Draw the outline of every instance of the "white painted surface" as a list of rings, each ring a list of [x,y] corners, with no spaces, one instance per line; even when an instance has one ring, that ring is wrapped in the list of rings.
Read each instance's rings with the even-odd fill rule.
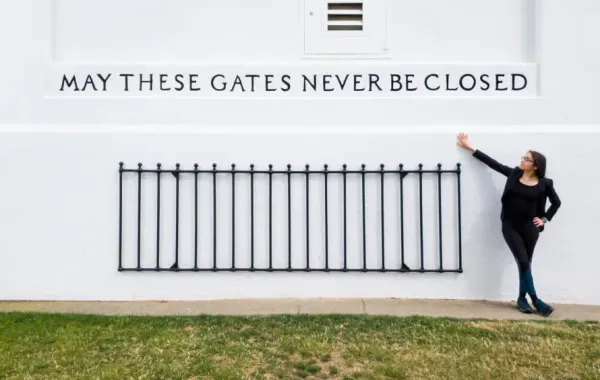
[[[243,298],[256,297],[405,297],[512,300],[517,291],[517,269],[499,231],[499,197],[503,180],[456,148],[453,135],[460,130],[469,130],[480,147],[504,162],[515,163],[525,149],[537,148],[549,157],[549,176],[554,179],[564,205],[541,238],[533,263],[537,289],[548,301],[600,304],[598,243],[592,219],[600,213],[600,201],[593,195],[599,182],[592,169],[599,158],[600,126],[599,97],[600,55],[594,44],[599,31],[600,6],[595,0],[499,1],[391,1],[387,18],[387,53],[385,59],[367,58],[375,70],[389,64],[537,65],[537,96],[488,99],[475,96],[465,99],[259,99],[125,99],[117,97],[101,99],[48,99],[48,73],[55,65],[157,65],[208,64],[237,65],[256,60],[283,67],[314,62],[304,55],[303,1],[260,1],[267,9],[241,1],[182,1],[175,6],[167,1],[127,1],[9,0],[0,4],[0,41],[5,59],[0,64],[0,168],[0,299],[87,299],[91,300]],[[118,161],[189,165],[217,163],[295,165],[311,164],[392,165],[399,163],[449,166],[460,160],[463,164],[463,220],[464,274],[182,273],[117,273],[117,165]],[[319,60],[335,72],[352,57]],[[390,245],[396,237],[386,233]]]

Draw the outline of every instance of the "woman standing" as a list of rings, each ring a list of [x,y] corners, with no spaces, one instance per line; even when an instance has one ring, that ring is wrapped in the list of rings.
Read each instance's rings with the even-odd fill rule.
[[[511,168],[501,164],[474,147],[466,134],[462,133],[458,135],[458,145],[473,153],[473,156],[481,161],[491,168],[507,177],[507,181],[501,198],[502,206],[501,218],[502,222],[502,231],[505,241],[512,252],[518,265],[520,276],[520,292],[517,301],[517,308],[523,313],[531,313],[532,309],[525,296],[529,294],[534,306],[541,315],[549,316],[555,309],[539,299],[536,293],[531,272],[531,265],[534,249],[540,233],[544,230],[545,225],[553,218],[561,204],[560,200],[554,188],[552,180],[545,177],[546,159],[542,154],[534,151],[529,151],[523,156],[519,167]],[[546,211],[546,199],[550,200],[551,205]]]

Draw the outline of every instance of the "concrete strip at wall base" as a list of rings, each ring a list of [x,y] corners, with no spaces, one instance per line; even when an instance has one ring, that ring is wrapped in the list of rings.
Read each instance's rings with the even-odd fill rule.
[[[0,303],[0,313],[15,312],[87,314],[106,315],[179,316],[214,315],[247,316],[256,315],[329,314],[380,315],[403,317],[412,316],[420,316],[477,319],[559,320],[600,321],[600,306],[564,304],[554,304],[556,311],[548,319],[535,314],[526,315],[515,310],[514,303],[479,301],[447,300],[385,299],[246,299],[240,300],[197,301],[152,301],[130,302],[75,302],[71,301],[59,302],[37,302],[5,301]]]

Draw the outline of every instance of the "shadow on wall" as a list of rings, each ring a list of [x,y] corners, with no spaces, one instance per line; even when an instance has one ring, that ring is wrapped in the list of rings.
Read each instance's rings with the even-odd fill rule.
[[[470,226],[465,234],[467,238],[463,243],[465,255],[469,260],[465,260],[465,271],[469,273],[477,273],[473,277],[466,290],[467,299],[498,299],[503,297],[502,286],[502,281],[505,269],[510,267],[512,257],[504,241],[501,231],[501,222],[500,218],[501,206],[500,200],[502,191],[495,186],[494,178],[497,174],[490,171],[482,165],[475,163],[472,168],[473,178],[476,184],[474,188],[478,196],[472,197],[479,200],[480,208],[473,213],[474,220],[470,221]],[[484,246],[483,251],[474,251],[472,247]],[[476,242],[470,243],[474,239],[486,239],[482,242]],[[515,266],[515,279],[517,275],[517,270]],[[514,294],[517,294],[517,287]]]

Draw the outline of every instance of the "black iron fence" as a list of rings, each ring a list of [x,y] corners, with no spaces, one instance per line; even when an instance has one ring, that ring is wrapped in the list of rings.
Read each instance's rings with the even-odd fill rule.
[[[462,272],[461,199],[460,164],[449,170],[443,169],[440,163],[434,170],[426,170],[421,163],[416,170],[405,170],[402,164],[387,170],[382,163],[377,170],[368,170],[364,164],[357,170],[349,170],[346,164],[334,171],[327,164],[317,171],[307,165],[301,170],[293,170],[291,164],[284,170],[276,170],[269,164],[267,170],[256,170],[254,164],[241,171],[234,163],[228,169],[219,169],[215,163],[209,169],[201,169],[197,163],[189,170],[183,170],[178,163],[174,169],[164,170],[159,162],[154,169],[143,168],[141,163],[130,169],[119,163],[119,232],[118,271],[184,271],[339,272]],[[417,226],[418,230],[418,264],[411,269],[405,259],[405,212],[406,208],[405,193],[407,175],[415,178],[418,186]],[[434,249],[437,260],[435,267],[426,267],[425,250],[423,182],[425,176],[433,176],[437,199],[437,241]],[[455,204],[454,224],[450,232],[454,237],[453,253],[458,256],[453,262],[453,267],[446,267],[444,253],[442,213],[442,177],[450,175],[455,178],[453,200]],[[322,232],[324,260],[316,264],[311,259],[311,223],[316,219],[311,213],[311,178],[322,177],[322,214],[318,218]],[[384,181],[396,181],[399,191],[395,195],[399,208],[396,222],[398,227],[394,232],[399,243],[392,257],[399,261],[398,265],[388,265],[390,254],[386,252],[386,198]],[[378,234],[372,237],[367,234],[367,207],[373,203],[367,201],[366,178],[374,175],[379,183],[379,198],[375,203],[379,209]],[[350,265],[348,261],[349,242],[348,212],[360,208],[360,248],[362,256],[361,265]],[[293,265],[293,244],[298,241],[292,230],[293,215],[292,204],[296,202],[304,202],[303,220],[304,266]],[[332,199],[341,202],[340,215],[335,215],[336,226],[341,219],[342,241],[338,241],[343,259],[336,261],[338,265],[330,262],[330,238],[331,216],[330,205]],[[254,243],[258,228],[255,222],[256,213],[268,213],[268,243],[261,253],[268,256],[268,265],[257,265],[255,257],[258,253]],[[273,209],[283,206],[287,208],[286,234],[287,246],[286,252],[273,248]],[[180,181],[183,176],[191,176],[193,180],[193,220],[180,221]],[[161,251],[161,211],[163,207],[174,207],[174,245],[165,252]],[[248,229],[249,239],[237,240],[236,221],[236,205],[240,202],[250,203],[244,211],[249,218]],[[222,215],[218,207],[217,198],[223,196],[216,181],[219,176],[229,176],[231,192],[226,195],[230,200],[230,214]],[[180,252],[180,227],[181,223],[193,223],[193,252]],[[268,183],[268,201],[266,207],[258,210],[255,204],[255,179],[259,176]],[[230,244],[225,252],[219,245],[217,220],[230,217]],[[155,220],[155,246],[148,251],[142,249],[142,224]],[[161,204],[161,188],[165,187],[164,175],[174,176],[174,199],[169,199],[169,204]],[[154,193],[156,208],[154,216],[142,215],[142,194]],[[199,250],[199,230],[212,228],[212,252]],[[348,202],[348,179],[353,174],[360,185],[359,202]],[[136,212],[135,234],[124,234],[124,209]],[[283,177],[287,195],[279,197],[279,204],[274,205],[273,186],[274,177]],[[136,240],[135,265],[124,265],[124,257],[133,253],[124,251],[124,239]],[[123,186],[137,182],[136,201],[124,200]],[[249,265],[238,266],[239,254],[236,249],[242,243],[249,254]],[[211,213],[212,226],[199,226],[200,213]],[[292,178],[302,177],[303,195],[293,191]],[[332,193],[330,183],[333,176],[341,177],[341,189]],[[212,197],[212,207],[208,209],[198,207],[200,197]],[[287,265],[273,265],[276,255],[287,255]],[[212,182],[210,194],[199,194],[199,185]],[[368,239],[378,239],[378,249],[370,251],[367,247]],[[378,255],[378,267],[369,266],[367,258],[371,255]],[[181,265],[182,255],[193,256],[193,265]],[[198,258],[212,255],[212,265],[202,265]],[[155,188],[143,188],[148,176],[154,177]],[[228,256],[228,266],[218,265],[219,257]],[[236,198],[237,192],[245,192],[245,199]],[[147,255],[153,255],[153,264],[149,267]],[[171,265],[163,266],[166,254]],[[242,176],[247,178],[240,182]]]

